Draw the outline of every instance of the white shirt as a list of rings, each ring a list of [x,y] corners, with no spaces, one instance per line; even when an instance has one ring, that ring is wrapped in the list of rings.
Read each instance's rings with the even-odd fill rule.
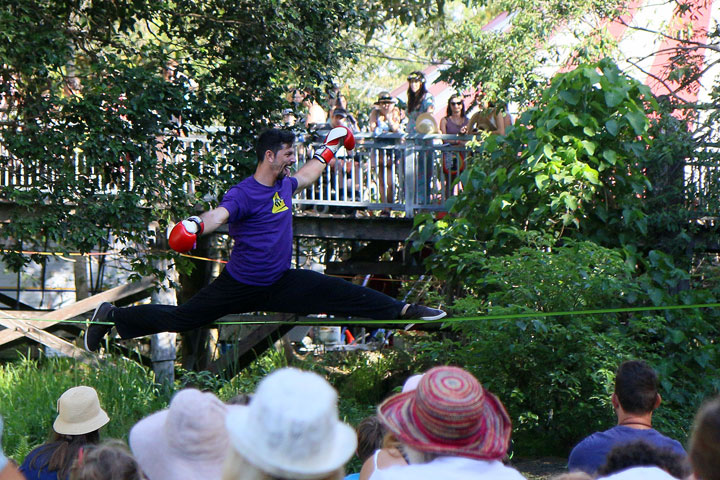
[[[370,480],[435,480],[439,479],[448,480],[482,479],[503,480],[525,480],[523,476],[515,469],[506,466],[500,461],[492,461],[476,460],[464,457],[443,456],[435,459],[428,463],[403,466],[392,466],[388,468],[377,470],[370,476]]]
[[[600,477],[604,480],[632,480],[636,479],[647,480],[676,480],[675,478],[663,470],[657,467],[633,467],[605,477]]]

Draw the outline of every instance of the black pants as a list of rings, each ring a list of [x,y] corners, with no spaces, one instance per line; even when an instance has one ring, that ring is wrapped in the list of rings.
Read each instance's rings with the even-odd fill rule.
[[[225,270],[211,283],[205,287],[185,303],[179,306],[159,305],[145,305],[114,309],[109,320],[113,321],[121,337],[127,339],[163,332],[181,332],[205,326],[228,314],[261,311],[307,314],[325,313],[334,315],[362,317],[382,320],[399,318],[404,303],[377,291],[356,285],[342,279],[328,276],[309,270],[289,269],[280,279],[270,286],[259,286],[244,284],[237,281]]]

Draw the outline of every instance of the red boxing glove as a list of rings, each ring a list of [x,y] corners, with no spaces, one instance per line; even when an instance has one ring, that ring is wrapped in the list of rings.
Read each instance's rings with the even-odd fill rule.
[[[349,151],[355,148],[355,140],[352,131],[346,127],[342,126],[338,126],[331,130],[326,137],[322,147],[316,151],[314,158],[325,164],[329,162],[335,157],[335,153],[342,147],[345,147]]]
[[[196,216],[192,216],[176,224],[173,228],[168,236],[168,242],[170,247],[174,250],[180,253],[185,253],[195,248],[197,237],[204,231],[204,225],[202,219]]]

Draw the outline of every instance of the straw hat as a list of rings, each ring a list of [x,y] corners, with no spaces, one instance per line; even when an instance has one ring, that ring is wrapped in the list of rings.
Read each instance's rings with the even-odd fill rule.
[[[416,132],[423,134],[436,134],[440,132],[437,122],[434,117],[431,113],[421,113],[417,118],[415,124],[415,128]]]
[[[494,123],[492,116],[488,115],[487,111],[477,111],[470,119],[468,125],[468,132],[473,133],[480,131],[494,131],[498,127]]]
[[[259,469],[272,476],[305,480],[321,478],[343,467],[355,452],[357,441],[355,431],[349,426],[339,421],[337,407],[337,394],[326,380],[314,373],[291,368],[284,368],[271,373],[259,385],[249,405],[243,409],[231,412],[227,418],[226,424],[232,444],[238,453]]]
[[[390,93],[386,91],[384,91],[379,93],[377,101],[376,100],[375,105],[378,105],[382,103],[389,103],[396,104],[398,100],[393,97],[392,97]]]
[[[499,459],[505,456],[509,445],[511,430],[511,422],[503,405],[496,397],[482,387],[470,373],[460,368],[444,366],[431,369],[421,379],[416,390],[398,394],[389,398],[378,407],[378,414],[381,420],[396,436],[401,442],[421,451],[447,455],[487,460]]]
[[[139,464],[150,480],[217,480],[221,478],[223,465],[230,443],[224,425],[227,412],[242,407],[238,406],[226,405],[211,393],[205,393],[195,389],[184,389],[175,394],[170,403],[169,408],[155,413],[139,421],[131,430],[129,436],[129,445]]]
[[[106,412],[101,408],[98,396],[96,390],[91,387],[83,386],[77,386],[69,389],[61,395],[57,402],[57,407],[58,415],[53,425],[53,429],[58,433],[64,435],[83,435],[98,430],[109,422],[109,418]]]

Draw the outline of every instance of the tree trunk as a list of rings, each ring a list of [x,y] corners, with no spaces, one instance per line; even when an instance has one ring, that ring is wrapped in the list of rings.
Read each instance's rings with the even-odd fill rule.
[[[156,379],[159,384],[170,386],[174,381],[174,369],[176,357],[176,341],[177,333],[164,332],[152,335],[151,340],[151,358]],[[170,287],[169,282],[165,282],[162,289],[152,294],[151,298],[152,304],[177,305],[177,298],[175,290]],[[171,268],[167,260],[161,260],[156,263],[156,268],[163,270],[174,280],[178,277],[175,269]]]
[[[90,296],[88,280],[88,257],[83,255],[76,257],[75,263],[73,264],[74,280],[76,295],[76,301],[79,301]]]

